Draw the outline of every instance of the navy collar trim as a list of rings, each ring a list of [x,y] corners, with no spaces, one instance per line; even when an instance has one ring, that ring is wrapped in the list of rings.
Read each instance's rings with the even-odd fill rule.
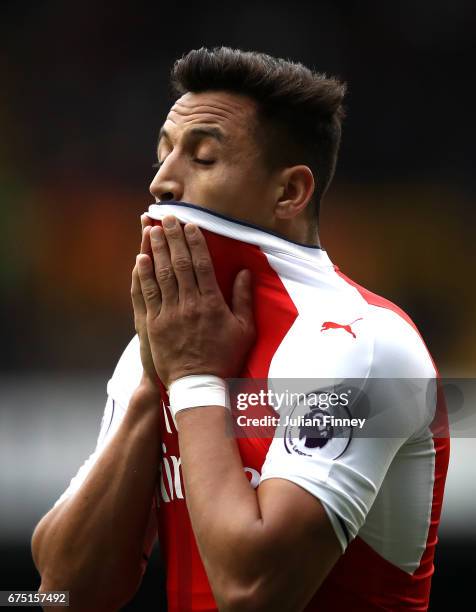
[[[254,224],[220,213],[211,210],[202,206],[185,202],[172,200],[167,200],[160,202],[156,202],[153,204],[158,206],[163,205],[173,205],[185,207],[203,211],[211,215],[225,220],[234,223],[254,229],[255,229],[267,234],[272,235],[280,239],[298,246],[314,250],[319,250],[324,251],[326,250],[317,245],[310,245],[291,240],[282,235],[264,228],[258,225]]]

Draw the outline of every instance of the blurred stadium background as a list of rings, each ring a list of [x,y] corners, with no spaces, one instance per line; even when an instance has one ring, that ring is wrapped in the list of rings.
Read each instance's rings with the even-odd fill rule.
[[[210,2],[188,8],[177,4],[68,2],[50,0],[27,3],[2,3],[0,10],[0,269],[2,337],[0,365],[0,589],[37,589],[39,582],[30,555],[30,537],[35,524],[52,505],[95,444],[105,399],[105,384],[133,329],[129,296],[130,274],[140,237],[139,216],[153,200],[148,192],[158,130],[169,106],[167,76],[173,60],[192,48],[224,44],[290,58],[348,81],[347,117],[337,175],[321,212],[322,241],[334,262],[356,281],[396,302],[414,318],[444,376],[473,377],[476,371],[475,268],[474,81],[474,64],[470,55],[475,30],[474,5],[470,0],[402,2],[293,2],[289,7],[275,2],[235,3]],[[430,610],[444,610],[447,601],[469,603],[476,558],[476,452],[474,439],[454,439]],[[140,592],[126,610],[160,609],[157,559],[154,555]]]

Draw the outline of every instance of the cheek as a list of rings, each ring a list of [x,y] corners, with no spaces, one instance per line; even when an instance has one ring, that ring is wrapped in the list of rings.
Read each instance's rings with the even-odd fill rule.
[[[258,212],[256,208],[256,201],[262,202],[265,192],[265,185],[263,179],[257,176],[256,169],[242,163],[213,168],[215,169],[206,172],[194,174],[187,183],[184,200],[203,205],[223,214],[249,218],[255,218]]]
[[[210,171],[205,173],[196,178],[196,185],[205,192],[210,195],[225,197],[230,197],[240,192],[246,184],[246,178],[238,168],[218,167]]]
[[[191,172],[184,182],[184,193],[183,200],[210,208],[219,212],[226,212],[226,202],[229,200],[231,191],[229,178],[226,173],[217,169],[204,172]]]

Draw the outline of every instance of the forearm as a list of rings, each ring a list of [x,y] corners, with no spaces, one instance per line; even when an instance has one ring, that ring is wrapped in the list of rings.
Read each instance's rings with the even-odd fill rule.
[[[203,561],[216,597],[227,585],[239,589],[241,585],[252,585],[256,578],[266,579],[263,565],[269,568],[270,541],[268,527],[262,513],[258,496],[246,477],[235,439],[226,430],[226,414],[224,409],[219,407],[208,407],[182,411],[177,416],[181,460],[188,507],[194,532]]]
[[[117,432],[95,464],[86,480],[78,491],[60,507],[51,511],[39,524],[33,537],[32,545],[35,562],[41,575],[43,589],[68,589],[79,594],[105,591],[122,586],[127,591],[135,581],[140,582],[140,570],[144,539],[158,473],[160,456],[159,423],[159,412],[160,400],[157,392],[142,384],[134,393],[125,416]]]

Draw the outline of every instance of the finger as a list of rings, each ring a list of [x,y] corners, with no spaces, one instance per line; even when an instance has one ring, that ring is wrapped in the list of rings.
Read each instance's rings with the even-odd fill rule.
[[[147,255],[141,253],[137,258],[137,265],[141,291],[146,308],[147,316],[154,318],[158,316],[160,312],[161,302],[159,288],[155,276],[154,269],[151,258]]]
[[[155,226],[150,236],[153,247],[153,259],[155,270],[155,277],[162,296],[162,302],[164,306],[168,306],[176,304],[178,300],[178,290],[177,283],[172,264],[168,245],[165,237],[163,228],[159,226]]]
[[[140,218],[141,222],[141,227],[143,231],[146,226],[150,226],[153,224],[153,220],[146,214],[142,214]]]
[[[153,256],[150,238],[150,231],[152,227],[151,225],[145,226],[143,231],[140,252],[140,254],[145,254],[149,256],[153,262]],[[162,299],[160,292],[160,286],[159,288],[159,296],[160,300]]]
[[[221,292],[216,279],[213,263],[204,237],[199,228],[193,224],[189,223],[185,225],[184,232],[190,251],[193,263],[194,272],[196,277],[199,290],[202,295],[209,295],[216,294]]]
[[[152,250],[150,240],[150,233],[151,227],[152,226],[148,225],[144,227],[142,234],[141,244],[140,251],[141,254],[148,254],[152,259]]]
[[[140,253],[149,254],[152,258],[152,251],[150,243],[150,230],[153,224],[153,220],[145,214],[141,215],[141,219],[142,235]]]
[[[137,260],[139,256],[136,256],[136,264],[133,269],[132,274],[131,292],[131,296],[133,307],[135,317],[140,316],[145,316],[147,312],[145,302],[142,293],[139,276]]]
[[[198,294],[198,288],[194,273],[192,259],[187,242],[184,235],[183,230],[178,220],[172,216],[166,216],[163,221],[162,225],[168,245],[172,264],[177,283],[179,294],[179,299],[183,299],[192,295]],[[156,233],[154,229],[152,236]]]
[[[148,225],[144,227],[142,238],[140,254],[147,254],[151,259],[154,264],[153,254],[150,237],[150,232],[152,228],[152,225]],[[159,286],[159,295],[161,301],[162,299],[161,292]],[[155,269],[155,264],[154,267]]]
[[[241,270],[238,274],[233,285],[232,306],[232,310],[234,315],[242,324],[244,328],[254,327],[253,303],[253,299],[251,283],[251,275],[249,270]]]

